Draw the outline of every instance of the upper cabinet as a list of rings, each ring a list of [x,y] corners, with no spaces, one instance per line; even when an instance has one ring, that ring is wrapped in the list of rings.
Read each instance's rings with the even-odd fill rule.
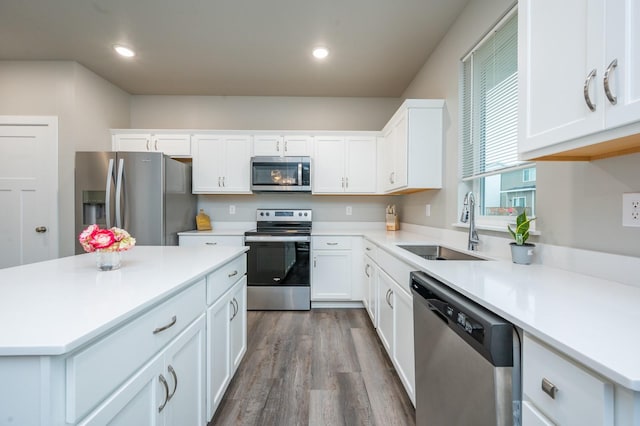
[[[519,19],[519,153],[523,159],[588,160],[640,151],[640,35],[640,4],[635,0],[568,0],[560,2],[549,0],[521,0],[518,7]]]
[[[405,101],[383,129],[383,138],[380,149],[380,181],[383,193],[408,193],[426,189],[436,189],[442,187],[443,137],[443,100],[424,100],[410,99]]]
[[[112,132],[112,143],[114,151],[143,152],[161,152],[167,155],[177,157],[191,157],[190,133],[126,133]]]
[[[315,144],[312,169],[313,173],[313,194],[374,194],[376,190],[376,138],[372,136],[318,136],[315,140]]]
[[[279,135],[258,134],[254,135],[253,156],[309,156],[311,153],[311,136],[305,135]]]
[[[207,193],[211,194],[220,193],[232,193],[241,194],[250,193],[250,171],[251,139],[248,135],[195,134],[192,141],[193,163],[193,193]]]

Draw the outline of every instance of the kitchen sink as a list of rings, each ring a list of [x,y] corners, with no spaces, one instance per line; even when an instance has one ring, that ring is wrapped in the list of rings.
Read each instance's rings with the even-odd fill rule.
[[[466,253],[438,245],[398,245],[398,247],[408,251],[427,260],[469,260],[476,261],[474,260],[482,261],[486,259]]]

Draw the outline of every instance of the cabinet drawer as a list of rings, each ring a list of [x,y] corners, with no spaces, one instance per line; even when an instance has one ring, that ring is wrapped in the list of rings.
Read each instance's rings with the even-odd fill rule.
[[[205,280],[203,279],[174,297],[141,316],[84,350],[66,359],[66,420],[71,423],[76,422],[113,391],[199,316],[205,311]]]
[[[235,283],[246,274],[247,264],[246,255],[242,255],[229,262],[207,276],[207,305],[211,305]]]
[[[205,245],[214,246],[218,245],[231,246],[242,246],[244,242],[243,236],[223,236],[201,235],[179,235],[179,246],[200,246]]]
[[[614,415],[613,408],[613,388],[612,384],[602,380],[576,364],[554,350],[525,334],[523,346],[523,399],[530,402],[553,422],[561,425],[572,424],[613,425]],[[557,388],[554,399],[543,390],[543,383],[545,379]]]
[[[364,242],[364,254],[368,256],[374,261],[376,261],[377,246],[375,244],[370,241],[365,239]]]
[[[522,405],[522,426],[555,426],[555,424],[550,421],[541,413],[530,403],[525,401]]]
[[[417,268],[410,266],[384,250],[377,250],[376,259],[379,267],[395,280],[408,295],[412,295],[410,288],[410,272]]]
[[[351,249],[351,237],[325,236],[318,236],[312,238],[312,246],[314,250],[323,249],[336,250],[347,249]]]

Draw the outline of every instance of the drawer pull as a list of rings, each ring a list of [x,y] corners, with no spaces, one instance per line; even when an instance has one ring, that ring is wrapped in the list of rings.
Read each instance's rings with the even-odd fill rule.
[[[373,250],[369,247],[366,247],[365,249],[366,251],[370,251]]]
[[[327,242],[326,244],[330,246],[334,246],[339,244],[336,242]]]
[[[162,384],[165,390],[165,399],[163,403],[158,407],[158,412],[162,412],[168,402],[169,398],[169,387],[167,382],[163,375],[162,374],[159,376],[159,380]]]
[[[239,271],[235,270],[229,274],[228,275],[229,279],[230,278],[237,275],[239,273],[237,272]]]
[[[212,246],[217,245],[217,242],[206,242],[205,245],[210,245]]]
[[[555,399],[557,393],[558,393],[559,389],[551,382],[547,379],[543,378],[541,383],[541,387],[543,391],[553,399]]]
[[[153,330],[153,334],[157,334],[168,329],[174,325],[175,325],[177,321],[177,317],[174,315],[172,318],[170,323],[164,326],[156,328],[157,329]]]
[[[174,396],[177,389],[178,383],[177,375],[174,369],[170,364],[168,367],[168,369],[169,373],[173,376],[174,380],[174,388],[172,392],[168,395],[168,397],[167,401],[171,400],[173,396]]]

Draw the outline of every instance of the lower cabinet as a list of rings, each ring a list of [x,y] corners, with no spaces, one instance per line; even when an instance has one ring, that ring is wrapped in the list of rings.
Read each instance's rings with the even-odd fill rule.
[[[362,256],[353,256],[354,252],[359,253],[362,242],[361,237],[337,236],[312,236],[312,245],[311,286],[311,301],[318,301],[336,302],[356,301],[360,302],[363,298],[360,274],[361,274]]]
[[[200,426],[206,424],[204,407],[205,399],[205,388],[204,384],[205,370],[205,318],[204,313],[162,351],[151,360],[102,404],[80,423],[80,425],[186,425]]]
[[[378,266],[371,262],[373,273],[369,283],[369,299],[367,303],[369,311],[373,312],[372,320],[379,336],[411,400],[415,405],[415,378],[413,322],[413,301],[411,296],[388,274]],[[366,264],[368,256],[364,256]],[[370,296],[376,294],[375,299]]]
[[[523,426],[540,425],[591,425],[614,426],[614,388],[613,384],[586,369],[548,346],[525,333],[523,341],[522,362],[523,392]]]
[[[207,354],[207,419],[211,420],[224,395],[227,387],[246,351],[246,276],[243,276],[236,284],[207,309],[207,331],[208,335]]]

